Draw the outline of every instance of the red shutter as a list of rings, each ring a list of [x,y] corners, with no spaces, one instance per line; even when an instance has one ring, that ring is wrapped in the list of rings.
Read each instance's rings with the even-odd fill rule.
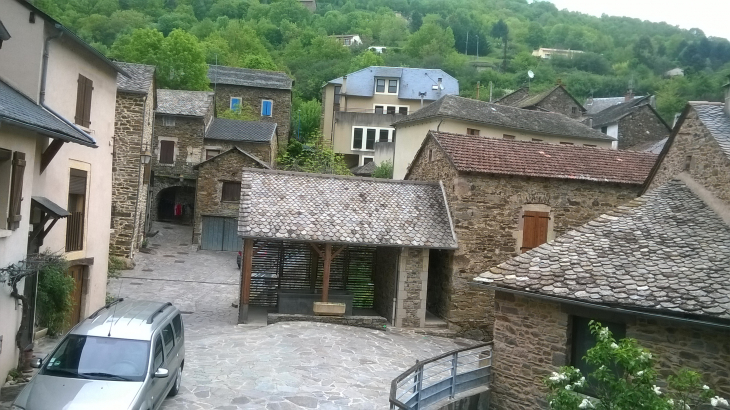
[[[522,245],[520,249],[523,253],[542,244],[547,242],[549,216],[549,212],[541,212],[525,211],[523,215],[523,232]]]
[[[25,165],[26,165],[25,154],[21,152],[14,152],[12,166],[11,186],[8,217],[8,229],[13,230],[18,229],[21,218],[21,209],[23,182]]]
[[[175,144],[174,141],[160,141],[160,158],[159,162],[163,164],[174,164],[174,148]]]
[[[79,73],[77,91],[76,112],[74,122],[77,124],[88,128],[90,125],[90,117],[93,86],[93,82]]]

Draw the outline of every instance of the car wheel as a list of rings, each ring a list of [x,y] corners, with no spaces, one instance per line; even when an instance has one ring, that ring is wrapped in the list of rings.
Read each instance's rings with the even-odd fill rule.
[[[181,384],[182,375],[182,371],[180,367],[179,366],[176,372],[175,380],[173,386],[169,392],[168,397],[176,396],[178,394]]]

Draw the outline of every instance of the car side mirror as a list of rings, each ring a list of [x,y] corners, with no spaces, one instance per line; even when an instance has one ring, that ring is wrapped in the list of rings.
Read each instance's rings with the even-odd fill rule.
[[[169,374],[169,373],[168,369],[163,368],[159,368],[155,371],[154,376],[156,378],[167,378]]]
[[[33,368],[40,368],[42,365],[42,359],[40,358],[32,358],[30,362],[30,366]]]

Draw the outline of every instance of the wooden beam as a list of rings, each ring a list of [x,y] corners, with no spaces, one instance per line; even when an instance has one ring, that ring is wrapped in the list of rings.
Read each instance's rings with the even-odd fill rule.
[[[311,243],[310,244],[310,245],[317,253],[320,257],[324,259],[324,255],[323,253],[317,244]]]
[[[341,252],[347,248],[347,245],[343,245],[340,249],[335,252],[334,253],[332,256],[332,260],[334,260]]]
[[[42,154],[41,157],[40,173],[42,174],[47,167],[64,144],[64,141],[55,138]]]
[[[330,277],[330,270],[332,258],[332,244],[326,242],[323,263],[323,275],[322,298],[322,302],[328,302],[329,285]]]
[[[248,319],[248,310],[250,297],[252,269],[253,247],[253,239],[244,239],[244,245],[241,268],[241,286],[239,308],[239,314],[238,323],[247,323]]]

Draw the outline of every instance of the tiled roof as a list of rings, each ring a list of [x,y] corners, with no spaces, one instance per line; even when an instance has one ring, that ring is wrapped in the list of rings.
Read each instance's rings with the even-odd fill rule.
[[[690,102],[691,105],[697,113],[699,118],[707,128],[726,154],[730,159],[730,117],[724,110],[724,104],[712,103]]]
[[[234,153],[240,154],[250,158],[264,169],[271,169],[271,167],[266,163],[262,161],[253,155],[237,147],[234,147],[230,149],[204,161],[197,164],[193,166],[193,169],[198,170],[202,166],[209,163],[223,159],[223,155],[228,155]]]
[[[730,227],[682,182],[674,180],[641,197],[566,234],[516,257],[478,276],[475,280],[495,287],[519,290],[580,301],[646,310],[647,309],[730,319]]]
[[[155,70],[155,66],[140,64],[121,62],[116,62],[116,65],[123,69],[127,74],[127,76],[120,74],[117,75],[117,90],[134,93],[141,93],[146,94],[149,90],[154,80]]]
[[[644,106],[651,106],[651,100],[652,96],[647,96],[640,98],[636,98],[631,101],[612,106],[598,113],[591,116],[591,126],[595,128],[600,127],[617,122],[622,118],[638,110]],[[667,126],[668,129],[671,128]]]
[[[239,235],[243,237],[304,242],[323,242],[411,247],[456,249],[457,244],[441,184],[315,174],[244,169],[243,173],[239,227]]]
[[[506,105],[508,105],[520,108],[526,108],[534,106],[538,104],[550,95],[556,90],[560,89],[578,104],[582,111],[586,111],[583,107],[563,86],[559,84],[549,89],[537,94],[532,95],[528,95],[524,98],[517,101],[510,102],[506,102]],[[502,97],[504,98],[508,96]]]
[[[246,86],[253,87],[292,90],[293,81],[286,73],[280,72],[262,70],[243,68],[214,65],[210,65],[208,69],[208,76],[210,83]]]
[[[510,175],[609,182],[632,184],[643,184],[657,159],[657,155],[650,153],[604,149],[591,147],[561,145],[538,142],[512,140],[430,131],[429,135],[433,137],[444,150],[458,171]]]
[[[275,123],[252,121],[247,121],[219,118],[214,118],[206,133],[205,138],[211,139],[235,141],[264,142],[270,142],[275,135],[277,124]]]
[[[626,148],[626,150],[633,151],[648,152],[656,154],[660,154],[664,146],[668,140],[668,136],[658,141],[652,141],[640,143]]]
[[[585,107],[587,111],[586,114],[591,115],[596,114],[608,108],[625,102],[626,98],[624,96],[620,97],[594,98],[590,98],[585,102]],[[644,98],[644,96],[636,96],[632,99],[640,99]]]
[[[0,123],[5,122],[34,131],[50,137],[91,147],[97,147],[96,142],[91,136],[72,125],[69,121],[58,116],[42,106],[37,104],[4,82],[0,81]]]
[[[353,175],[360,176],[371,176],[375,170],[376,169],[376,165],[373,160],[361,166],[355,167],[350,170],[353,174]]]
[[[205,91],[191,91],[177,90],[157,89],[158,104],[156,113],[163,114],[204,117],[210,108],[212,108],[212,104],[214,93]]]
[[[462,120],[537,133],[569,137],[614,141],[615,138],[602,133],[564,115],[556,113],[528,110],[509,106],[490,103],[451,95],[447,95],[423,108],[395,122],[395,124],[403,124],[436,117],[448,117]]]
[[[398,98],[402,99],[421,100],[420,93],[425,93],[424,100],[433,101],[445,95],[459,94],[459,83],[456,79],[442,70],[437,69],[412,68],[371,66],[347,75],[347,83],[344,91],[346,95],[355,96],[372,97],[375,92],[375,77],[399,79]],[[343,84],[343,76],[328,82],[332,84]],[[438,89],[438,78],[442,79],[442,89]]]

